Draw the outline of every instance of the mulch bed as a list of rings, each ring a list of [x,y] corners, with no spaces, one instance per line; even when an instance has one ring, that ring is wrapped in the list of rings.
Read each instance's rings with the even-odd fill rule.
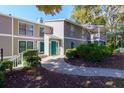
[[[7,79],[6,82],[6,86],[4,87],[11,88],[28,88],[26,87],[33,88],[40,88],[38,87],[43,88],[85,88],[89,87],[90,88],[96,88],[100,87],[98,88],[111,87],[124,87],[124,79],[115,78],[105,77],[90,77],[86,76],[88,77],[77,76],[61,74],[52,72],[42,68],[37,68],[27,70],[25,69],[11,72],[7,73],[6,74]]]
[[[124,54],[113,54],[113,55],[103,60],[104,61],[96,64],[95,64],[91,62],[84,61],[84,60],[79,58],[75,59],[65,59],[66,62],[73,65],[87,67],[92,67],[105,68],[121,69],[124,69]]]

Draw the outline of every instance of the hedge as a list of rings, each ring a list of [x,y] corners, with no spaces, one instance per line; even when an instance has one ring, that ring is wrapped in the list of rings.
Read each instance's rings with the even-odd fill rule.
[[[66,52],[66,56],[68,59],[72,58],[76,58],[78,55],[81,59],[82,58],[87,61],[94,62],[100,62],[105,58],[112,55],[112,49],[104,45],[92,44],[90,44],[84,45],[83,44],[77,47],[78,48],[71,49],[67,49]]]

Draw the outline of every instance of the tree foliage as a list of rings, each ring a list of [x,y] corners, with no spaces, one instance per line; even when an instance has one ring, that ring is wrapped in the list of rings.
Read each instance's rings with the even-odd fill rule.
[[[110,5],[101,5],[103,6],[97,5],[82,5],[84,6],[78,5],[80,6],[74,6],[74,8],[72,12],[71,17],[72,18],[76,21],[80,23],[85,23],[92,22],[98,24],[103,24],[111,30],[109,31],[113,31],[113,30],[117,25],[117,23],[122,22],[120,21],[124,20],[124,13],[123,9],[124,11],[124,6]]]
[[[59,5],[36,5],[36,6],[38,9],[39,10],[45,13],[46,14],[48,14],[55,15],[55,14],[60,12],[61,11],[61,7],[63,6]]]
[[[77,6],[74,6],[74,8],[71,15],[71,18],[75,19],[75,21],[79,23],[83,23],[92,22],[94,17],[98,14],[99,14],[100,10],[99,6],[87,5],[79,6],[81,5]]]
[[[119,6],[117,5],[107,5],[95,6],[97,5],[93,6],[93,5],[91,6],[87,5],[89,6],[84,5],[86,6],[82,5],[84,6],[74,6],[74,8],[72,12],[71,17],[72,18],[76,21],[80,23],[86,23],[91,22],[99,25],[103,25],[107,28],[110,33],[111,31],[111,35],[112,36],[108,35],[108,42],[110,42],[113,47],[116,47],[118,40],[117,42],[118,36],[116,34],[118,33],[116,33],[118,30],[118,25],[122,22],[124,21],[124,6],[120,5]]]
[[[106,21],[106,26],[109,30],[111,32],[115,32],[115,29],[117,29],[118,22],[119,23],[123,21],[124,21],[124,13],[123,9],[124,11],[124,6],[110,5],[105,5],[107,6],[102,6],[102,12],[104,17],[105,15]]]

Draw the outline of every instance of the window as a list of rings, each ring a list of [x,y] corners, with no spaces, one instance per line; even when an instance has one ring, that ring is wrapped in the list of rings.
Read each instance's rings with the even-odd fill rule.
[[[23,23],[19,23],[19,35],[26,35],[26,24]]]
[[[26,50],[26,41],[19,41],[19,53],[20,53]]]
[[[43,36],[44,34],[44,27],[40,27],[40,36]]]
[[[69,35],[73,36],[74,32],[74,27],[75,26],[71,25],[71,33],[70,31],[71,34]]]
[[[27,30],[26,28],[27,31],[26,32],[27,36],[33,36],[33,25],[27,25]]]
[[[20,53],[27,50],[28,49],[33,49],[33,41],[19,41],[19,53]]]
[[[74,27],[75,26],[71,25],[71,32],[74,32]]]
[[[27,41],[27,49],[33,49],[33,42],[31,41]]]
[[[74,42],[71,42],[71,48],[74,48]]]
[[[40,52],[43,53],[44,53],[44,42],[40,42]]]
[[[19,22],[19,35],[22,35],[27,36],[25,35],[29,36],[33,36],[33,25],[31,25]]]

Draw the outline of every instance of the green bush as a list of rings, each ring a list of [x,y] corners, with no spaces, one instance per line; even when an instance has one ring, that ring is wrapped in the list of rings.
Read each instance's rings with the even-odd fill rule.
[[[38,56],[38,51],[36,50],[28,50],[23,54],[24,62],[25,60],[25,65],[30,67],[31,66],[36,66],[40,63],[38,62],[42,59]]]
[[[0,88],[3,88],[5,85],[5,76],[4,72],[0,71]]]
[[[68,59],[72,59],[77,57],[77,52],[76,48],[72,48],[74,49],[66,49],[66,50],[65,54]]]
[[[7,69],[12,70],[13,64],[13,62],[11,61],[6,61],[8,60],[1,62],[1,69],[6,70]]]
[[[77,48],[77,54],[82,58],[88,61],[95,62],[100,62],[106,57],[111,55],[112,53],[112,49],[104,45],[92,44],[88,44],[86,45],[81,45],[78,47]]]
[[[4,72],[6,70],[4,65],[2,65],[1,61],[0,64],[0,71]]]

